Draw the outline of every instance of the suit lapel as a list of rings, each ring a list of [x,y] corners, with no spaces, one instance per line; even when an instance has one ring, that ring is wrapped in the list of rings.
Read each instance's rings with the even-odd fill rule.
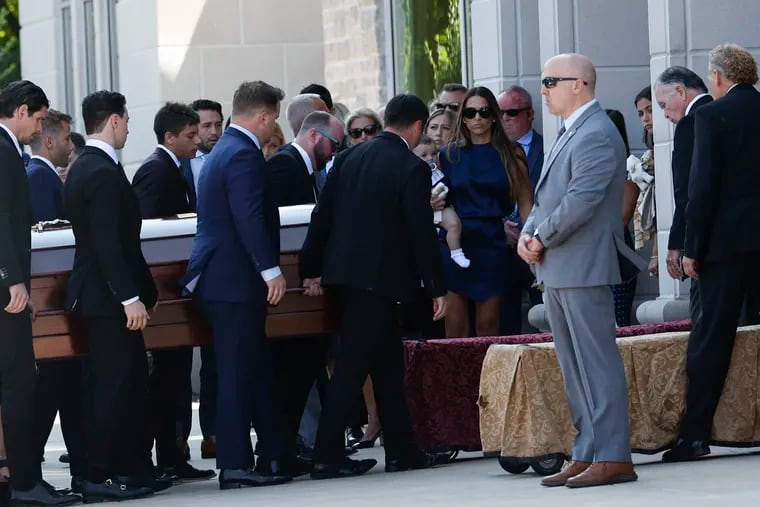
[[[536,191],[540,187],[546,178],[552,166],[558,155],[569,142],[577,131],[590,116],[601,110],[600,106],[597,102],[591,106],[575,121],[570,129],[565,132],[565,133],[556,145],[552,146],[551,150],[544,164],[540,178],[536,187]]]

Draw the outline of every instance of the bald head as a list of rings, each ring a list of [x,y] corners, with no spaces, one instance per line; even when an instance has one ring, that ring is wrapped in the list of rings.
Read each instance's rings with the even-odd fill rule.
[[[543,73],[543,84],[541,92],[547,107],[552,114],[566,118],[580,107],[594,99],[596,79],[596,72],[593,64],[589,58],[583,55],[575,53],[557,55],[549,59],[544,66]]]

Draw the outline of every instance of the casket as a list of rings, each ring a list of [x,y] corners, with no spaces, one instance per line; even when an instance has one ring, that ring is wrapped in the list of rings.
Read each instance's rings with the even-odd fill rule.
[[[198,314],[192,300],[181,295],[178,280],[184,273],[192,248],[196,225],[196,217],[143,220],[141,237],[143,253],[149,265],[158,290],[159,304],[144,333],[147,349],[160,349],[199,345],[209,342],[211,338],[209,330]],[[67,228],[32,233],[32,265],[31,298],[38,311],[38,316],[33,326],[35,352],[38,359],[51,359],[87,354],[87,341],[82,327],[76,316],[65,312],[64,305],[68,276],[73,264],[75,242],[72,229]],[[276,308],[271,308],[267,321],[267,335],[273,339],[322,334],[332,331],[338,320],[328,297],[308,297],[303,295],[298,270],[298,255],[305,237],[313,205],[280,208],[281,233],[280,262],[288,287],[285,297]]]

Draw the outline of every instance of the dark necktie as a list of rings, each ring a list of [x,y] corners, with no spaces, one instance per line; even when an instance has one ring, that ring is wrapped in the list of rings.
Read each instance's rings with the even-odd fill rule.
[[[558,132],[557,136],[555,139],[555,144],[557,143],[562,136],[566,131],[566,129],[564,125],[563,125]]]

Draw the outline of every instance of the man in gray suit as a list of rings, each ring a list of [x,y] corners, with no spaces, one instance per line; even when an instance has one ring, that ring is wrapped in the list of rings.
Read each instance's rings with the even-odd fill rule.
[[[626,381],[622,359],[615,343],[615,318],[613,296],[610,286],[621,283],[618,251],[624,247],[620,216],[626,172],[626,152],[621,136],[595,98],[596,71],[589,58],[578,54],[565,54],[550,58],[544,67],[541,93],[550,112],[565,120],[548,155],[536,188],[534,206],[518,242],[518,254],[536,269],[537,279],[545,286],[544,300],[565,384],[565,390],[577,435],[571,461],[561,472],[543,479],[543,486],[586,487],[637,480],[631,460]],[[627,257],[636,254],[629,250],[622,253]]]

